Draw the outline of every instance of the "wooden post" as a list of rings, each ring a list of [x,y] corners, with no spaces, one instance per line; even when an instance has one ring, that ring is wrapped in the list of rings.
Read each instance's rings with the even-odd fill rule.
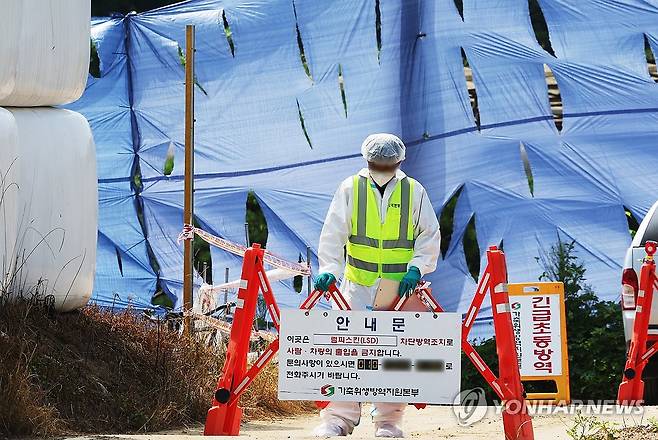
[[[195,25],[186,25],[185,86],[185,169],[184,192],[184,223],[193,225],[193,202],[194,160],[194,65],[195,43]],[[193,276],[193,240],[184,240],[184,268],[183,291],[183,310],[188,311],[192,309]],[[184,323],[184,330],[187,335],[191,334],[191,318],[186,315]]]

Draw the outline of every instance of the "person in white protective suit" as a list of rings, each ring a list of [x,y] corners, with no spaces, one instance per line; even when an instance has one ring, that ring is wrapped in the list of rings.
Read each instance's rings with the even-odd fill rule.
[[[411,292],[422,276],[435,270],[440,250],[440,234],[438,221],[427,194],[422,185],[398,169],[405,158],[405,145],[396,135],[383,133],[368,136],[363,143],[361,151],[368,164],[355,175],[344,180],[336,191],[325,220],[319,242],[319,274],[315,279],[315,288],[325,292],[331,284],[342,277],[341,291],[353,310],[363,310],[372,307],[381,278],[400,281],[398,294],[402,296]],[[355,402],[332,402],[320,412],[321,423],[313,433],[318,437],[344,436],[351,433],[360,420],[362,406]],[[375,427],[375,437],[403,437],[401,424],[406,403],[375,403],[371,413]]]

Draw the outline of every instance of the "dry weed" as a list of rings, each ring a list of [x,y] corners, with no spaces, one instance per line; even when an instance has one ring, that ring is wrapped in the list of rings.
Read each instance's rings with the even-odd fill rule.
[[[115,313],[95,307],[65,314],[51,313],[36,301],[8,301],[0,296],[0,397],[0,435],[50,435],[76,432],[115,433],[157,431],[203,423],[225,355],[194,339],[182,336],[169,329],[167,322],[148,319],[132,311]],[[277,367],[271,364],[257,379],[243,397],[241,405],[245,408],[245,419],[267,418],[293,415],[311,408],[311,404],[277,401]]]

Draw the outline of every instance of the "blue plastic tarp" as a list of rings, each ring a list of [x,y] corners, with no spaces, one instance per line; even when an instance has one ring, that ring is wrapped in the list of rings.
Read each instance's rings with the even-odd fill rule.
[[[159,269],[160,286],[175,298],[181,298],[182,248],[175,240],[182,225],[183,184],[185,24],[196,24],[195,137],[195,214],[204,230],[243,243],[246,195],[253,190],[268,221],[268,249],[295,262],[311,247],[313,266],[317,269],[317,242],[327,208],[338,183],[364,165],[358,146],[370,132],[398,133],[409,147],[403,169],[426,186],[437,216],[458,190],[453,234],[436,272],[428,276],[441,303],[449,310],[466,311],[476,285],[466,263],[463,242],[468,223],[474,221],[483,270],[489,245],[502,245],[507,255],[510,282],[535,281],[544,270],[537,259],[559,240],[575,240],[590,283],[601,299],[618,300],[621,263],[630,240],[624,209],[641,219],[657,197],[650,182],[658,163],[654,149],[658,123],[658,88],[649,75],[644,49],[645,36],[654,53],[658,48],[658,5],[641,0],[540,0],[555,56],[540,47],[529,16],[527,0],[463,0],[463,20],[453,2],[409,0],[380,1],[328,0],[190,1],[144,13],[93,21],[92,34],[101,60],[101,78],[91,79],[84,97],[72,106],[90,119],[97,143],[101,194],[101,233],[97,289],[107,301],[113,272],[112,249],[133,252],[135,272],[124,280],[147,295],[154,291],[155,277],[145,244],[151,247]],[[223,281],[225,266],[234,274],[240,273],[240,260],[213,248],[213,281]],[[549,69],[555,76],[562,104],[563,128],[558,130],[550,106],[546,76]],[[301,299],[288,284],[276,286],[277,299],[285,306],[295,307]],[[477,115],[471,106],[462,52],[471,70],[478,104]],[[486,336],[491,330],[486,306],[474,335]],[[120,191],[125,198],[119,210],[106,191]],[[164,176],[165,158],[174,151],[174,172]],[[134,202],[143,205],[143,221],[140,225]],[[108,220],[123,215],[124,225]],[[142,186],[133,184],[138,169]],[[532,187],[525,173],[529,165]]]

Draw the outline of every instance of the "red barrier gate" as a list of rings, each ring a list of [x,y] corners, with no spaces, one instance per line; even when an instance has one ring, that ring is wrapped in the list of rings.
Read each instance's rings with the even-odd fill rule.
[[[645,248],[647,255],[641,267],[640,280],[637,298],[637,304],[632,336],[621,383],[618,390],[617,403],[623,405],[637,405],[643,403],[644,393],[644,383],[642,379],[643,370],[649,359],[657,350],[654,341],[647,350],[647,338],[654,286],[657,281],[656,274],[656,265],[654,259],[658,243],[651,241],[646,241]]]

